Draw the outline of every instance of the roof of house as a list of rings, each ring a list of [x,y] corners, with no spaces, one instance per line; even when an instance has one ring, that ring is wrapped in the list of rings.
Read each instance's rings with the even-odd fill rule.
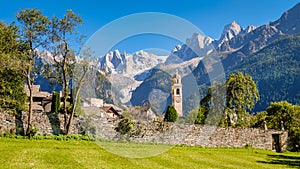
[[[123,110],[121,108],[113,104],[110,104],[104,103],[104,106],[102,107],[113,107],[117,112],[121,112]]]
[[[119,114],[118,111],[112,106],[107,106],[102,108],[106,113],[110,113],[111,112],[118,116],[120,116],[120,112]]]
[[[86,115],[93,115],[91,114],[97,115],[101,115],[99,114],[103,113],[104,117],[108,117],[110,116],[105,116],[105,114],[112,113],[113,113],[117,116],[120,116],[120,113],[116,111],[113,107],[109,106],[110,107],[102,107],[91,106],[87,107],[81,107],[83,111],[84,111]]]
[[[33,85],[32,87],[33,91],[32,89],[33,93],[33,97],[40,97],[44,98],[42,97],[46,97],[52,94],[49,93],[47,92],[40,91],[40,85]],[[24,90],[26,94],[29,98],[30,95],[30,93],[29,90],[28,85],[24,85]]]

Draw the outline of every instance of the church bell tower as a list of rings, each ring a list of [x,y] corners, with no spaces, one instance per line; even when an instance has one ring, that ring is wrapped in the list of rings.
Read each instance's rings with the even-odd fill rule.
[[[176,110],[178,114],[178,117],[182,117],[183,116],[182,107],[182,89],[181,78],[179,74],[178,75],[178,71],[175,72],[177,73],[173,76],[172,81],[172,104]]]

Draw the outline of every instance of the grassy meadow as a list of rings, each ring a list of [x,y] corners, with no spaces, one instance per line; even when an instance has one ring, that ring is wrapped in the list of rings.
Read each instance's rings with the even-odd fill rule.
[[[90,141],[77,141],[73,140],[67,141],[45,140],[35,140],[8,138],[0,137],[0,168],[48,168],[46,169],[55,168],[87,168],[98,168],[102,169],[117,168],[135,169],[147,168],[151,169],[166,168],[193,168],[197,169],[202,168],[252,168],[260,169],[265,168],[269,169],[280,168],[300,168],[300,153],[293,153],[289,152],[281,153],[272,152],[272,151],[248,148],[207,148],[180,146],[171,147],[165,152],[156,156],[141,158],[129,158],[113,154],[103,149],[98,143]],[[134,151],[134,147],[140,147],[135,143],[131,143],[127,151]],[[146,144],[142,145],[146,147],[149,146],[153,149],[160,148],[160,145]],[[118,150],[118,144],[112,145]]]

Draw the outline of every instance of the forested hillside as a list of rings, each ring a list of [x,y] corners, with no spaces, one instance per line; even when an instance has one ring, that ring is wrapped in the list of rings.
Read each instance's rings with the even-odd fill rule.
[[[260,93],[260,101],[255,105],[254,111],[258,111],[265,110],[269,105],[272,102],[284,100],[296,104],[300,104],[300,39],[300,35],[298,34],[296,35],[287,35],[280,38],[261,50],[252,55],[251,55],[246,58],[239,64],[235,67],[227,71],[227,74],[238,71],[241,71],[250,75],[251,75],[256,82]]]

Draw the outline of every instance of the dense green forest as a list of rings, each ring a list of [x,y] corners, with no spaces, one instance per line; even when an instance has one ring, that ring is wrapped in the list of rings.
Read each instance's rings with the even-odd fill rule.
[[[261,50],[252,55],[249,56],[243,60],[240,64],[228,71],[228,74],[233,73],[231,72],[241,71],[248,74],[252,76],[254,80],[257,84],[260,95],[260,101],[255,105],[254,111],[260,111],[264,110],[268,107],[271,102],[275,102],[285,100],[294,104],[300,104],[300,38],[300,34],[296,35],[290,35],[284,36],[280,38]]]

